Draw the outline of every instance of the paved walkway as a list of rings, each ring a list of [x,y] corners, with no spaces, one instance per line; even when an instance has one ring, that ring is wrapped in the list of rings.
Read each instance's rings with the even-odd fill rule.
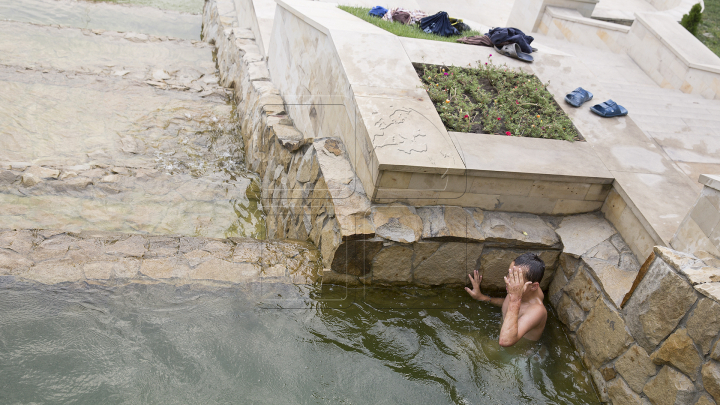
[[[662,88],[646,75],[628,55],[610,53],[548,37],[535,33],[536,41],[575,56],[585,66],[594,74],[613,100],[628,108],[630,116],[649,138],[653,139],[656,143],[676,165],[677,169],[688,177],[691,183],[699,192],[702,187],[698,180],[699,174],[720,174],[720,100],[709,100],[697,95],[686,94],[678,90]]]

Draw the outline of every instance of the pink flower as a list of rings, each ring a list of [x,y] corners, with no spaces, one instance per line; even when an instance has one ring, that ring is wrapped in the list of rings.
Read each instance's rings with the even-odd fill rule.
[[[511,132],[507,131],[505,134],[508,136],[511,136]]]
[[[448,76],[448,72],[444,72],[444,76]]]
[[[487,63],[486,61],[485,65],[489,64]]]
[[[466,114],[466,116],[465,114],[463,118],[469,118],[469,115]]]
[[[501,120],[500,116],[499,118],[498,116],[497,120]]]
[[[489,57],[492,57],[492,54],[489,54]]]

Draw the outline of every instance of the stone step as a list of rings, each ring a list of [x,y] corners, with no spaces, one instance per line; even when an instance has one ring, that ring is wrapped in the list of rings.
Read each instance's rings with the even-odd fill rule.
[[[173,11],[161,10],[151,7],[142,7],[112,4],[104,2],[94,2],[59,0],[24,0],[20,1],[8,0],[0,0],[0,7],[2,19],[12,21],[25,22],[42,25],[58,25],[67,27],[124,32],[129,32],[185,39],[200,40],[202,16]]]
[[[158,86],[171,85],[168,81],[175,79],[175,75],[189,78],[188,85],[206,75],[213,75],[216,69],[212,54],[212,46],[199,41],[181,40],[169,40],[144,34],[92,31],[73,28],[62,28],[7,21],[0,21],[0,52],[3,56],[2,64],[6,66],[76,72],[150,80],[159,83]]]
[[[72,232],[80,232],[87,229],[131,233],[199,235],[217,238],[233,236],[248,237],[264,237],[265,233],[262,207],[252,190],[252,178],[231,178],[218,172],[206,177],[196,177],[188,173],[171,174],[151,168],[129,168],[125,167],[97,168],[83,167],[55,169],[46,167],[31,166],[23,170],[0,170],[0,206],[4,207],[0,215],[0,228],[55,229]]]
[[[293,241],[257,240],[240,238],[214,239],[198,237],[164,236],[151,236],[89,231],[73,234],[55,230],[14,230],[0,229],[0,276],[11,276],[18,280],[29,280],[46,284],[69,282],[103,283],[109,281],[144,282],[171,282],[175,284],[214,283],[232,284],[245,283],[262,283],[271,290],[274,283],[310,284],[317,280],[319,273],[319,252],[311,243]]]

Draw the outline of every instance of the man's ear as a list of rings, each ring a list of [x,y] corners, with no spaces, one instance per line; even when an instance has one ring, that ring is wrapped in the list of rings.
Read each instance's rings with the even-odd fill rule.
[[[529,287],[531,291],[536,291],[539,287],[539,283],[537,282],[533,282]]]

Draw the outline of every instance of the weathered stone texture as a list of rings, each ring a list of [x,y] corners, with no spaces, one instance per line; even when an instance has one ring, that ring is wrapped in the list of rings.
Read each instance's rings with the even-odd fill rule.
[[[457,284],[465,284],[467,280],[467,274],[474,270],[477,259],[483,252],[483,245],[458,242],[448,242],[439,247],[430,257],[418,264],[414,271],[414,281],[419,284],[426,285]]]
[[[402,245],[388,246],[382,250],[375,256],[373,264],[373,275],[372,279],[373,283],[388,284],[402,284],[412,282],[412,263],[413,249]]]
[[[480,227],[483,222],[484,214],[482,210],[475,208],[449,207],[421,207],[417,209],[418,215],[422,218],[423,226],[422,237],[427,240],[467,241],[474,242],[484,242],[484,237],[481,232]]]
[[[534,248],[532,247],[558,248],[560,240],[554,230],[541,218],[535,215],[529,214],[517,214],[493,211],[484,213],[484,219],[482,225],[482,234],[487,242],[500,243],[504,243],[521,247]]]
[[[716,405],[716,403],[709,395],[705,394],[703,394],[694,405]]]
[[[584,268],[581,268],[574,277],[563,290],[569,296],[585,311],[590,311],[597,301],[598,296],[600,295],[599,290],[594,281]]]
[[[628,293],[637,275],[637,271],[629,271],[623,270],[612,264],[600,259],[592,258],[584,258],[583,260],[592,273],[593,273],[606,294],[612,300],[615,305],[619,308],[625,295]]]
[[[642,405],[643,403],[639,395],[634,392],[628,386],[622,379],[617,378],[607,384],[607,390],[609,398],[613,401],[614,404],[631,405]]]
[[[567,217],[563,219],[557,232],[561,239],[563,244],[563,251],[568,254],[578,257],[584,254],[594,247],[600,244],[611,237],[616,232],[612,226],[603,218],[595,214],[585,214]]]
[[[649,378],[656,374],[657,369],[644,349],[637,345],[632,345],[615,363],[615,368],[625,380],[630,387],[637,393],[641,393],[645,384]]]
[[[625,319],[633,336],[640,345],[651,353],[659,343],[668,336],[693,305],[697,299],[694,289],[681,278],[670,266],[660,259],[656,259],[624,307]]]
[[[563,271],[560,270],[555,272],[553,279],[549,287],[548,294],[550,300],[552,304],[555,308],[559,308],[558,306],[558,302],[563,294],[562,293],[562,289],[567,285],[568,281]]]
[[[567,326],[570,331],[575,331],[585,319],[585,312],[571,299],[566,294],[562,294],[557,307],[558,318]]]
[[[643,391],[653,405],[674,405],[691,404],[696,394],[696,390],[691,380],[681,373],[669,366],[664,366],[657,375],[646,384]]]
[[[709,298],[701,298],[686,324],[687,332],[703,351],[703,355],[708,353],[715,338],[720,335],[720,304]]]
[[[702,382],[705,389],[715,400],[716,402],[720,401],[720,364],[712,360],[703,365],[702,370]]]
[[[377,253],[382,249],[383,241],[370,241],[360,240],[358,241],[349,241],[343,242],[337,250],[331,256],[333,259],[331,267],[333,271],[343,274],[348,274],[356,276],[363,276],[370,272],[372,267],[372,261]]]
[[[585,321],[579,328],[577,333],[580,341],[585,349],[585,352],[591,363],[598,366],[609,360],[613,359],[620,355],[632,342],[632,338],[625,328],[625,323],[622,318],[618,313],[611,309],[601,296],[596,302]]]
[[[423,222],[417,214],[415,208],[402,205],[392,205],[390,206],[377,206],[372,208],[372,218],[375,229],[376,235],[392,241],[404,243],[413,243],[419,241],[423,231]]]
[[[673,366],[694,380],[700,367],[702,360],[694,345],[692,340],[685,329],[679,329],[668,337],[662,344],[658,350],[651,355],[651,359],[655,364],[660,365],[668,364]]]

